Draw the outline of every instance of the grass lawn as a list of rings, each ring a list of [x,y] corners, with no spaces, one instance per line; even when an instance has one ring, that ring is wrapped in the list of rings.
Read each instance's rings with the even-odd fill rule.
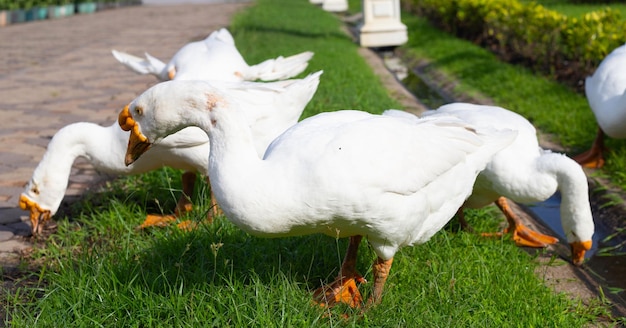
[[[373,327],[581,327],[596,323],[607,316],[607,310],[600,304],[585,305],[550,291],[533,273],[537,264],[533,257],[517,248],[510,239],[486,239],[462,231],[454,221],[424,245],[404,248],[396,256],[381,304],[361,315],[340,305],[329,313],[311,303],[311,292],[323,282],[331,281],[336,276],[347,241],[318,235],[293,238],[263,239],[249,236],[222,217],[187,234],[172,227],[141,232],[134,230],[146,214],[174,208],[180,189],[180,172],[164,169],[152,173],[113,181],[103,194],[89,194],[58,219],[59,229],[31,258],[40,265],[33,273],[34,286],[21,288],[0,298],[12,318],[11,327],[71,327],[75,326],[138,327],[233,327],[250,326],[259,327],[348,326]],[[357,46],[340,30],[340,20],[303,0],[257,0],[256,4],[237,15],[231,27],[239,48],[249,62],[309,50],[316,52],[307,71],[325,70],[318,91],[306,110],[305,117],[324,111],[355,108],[378,112],[400,105],[387,94],[369,67],[357,53]],[[477,230],[496,230],[501,219],[500,214],[491,208],[467,213],[470,222]],[[412,31],[410,48],[422,44],[429,50],[436,50],[428,34],[415,36],[412,29],[419,27],[437,37],[419,19],[406,20]],[[206,186],[199,181],[195,199],[196,209],[189,217],[200,222],[208,210]],[[362,243],[357,267],[366,279],[372,280],[370,265],[376,256],[366,243]],[[371,291],[371,283],[360,288],[366,297]],[[546,101],[537,95],[537,107]],[[440,45],[439,54],[445,55],[444,46]],[[355,314],[343,320],[342,313]],[[456,45],[442,36],[451,48]],[[547,110],[536,109],[537,117]]]
[[[382,303],[360,317],[351,309],[336,307],[328,318],[326,312],[311,303],[311,292],[323,281],[330,281],[336,274],[346,247],[346,241],[318,235],[291,238],[267,239],[251,237],[223,218],[186,234],[173,227],[142,232],[133,230],[146,213],[159,211],[152,199],[167,200],[160,205],[171,209],[175,204],[180,172],[163,170],[112,182],[106,194],[96,195],[75,205],[67,220],[60,220],[58,230],[34,256],[43,267],[34,274],[41,284],[33,288],[22,288],[15,294],[7,295],[5,302],[13,318],[11,325],[15,327],[132,326],[221,326],[241,327],[314,326],[408,327],[455,326],[472,327],[535,326],[580,327],[594,322],[608,313],[600,304],[584,305],[549,291],[533,273],[536,263],[531,256],[517,248],[510,240],[486,239],[464,232],[453,222],[424,245],[402,249],[396,256]],[[496,230],[499,213],[491,209],[470,212],[469,221],[477,230]],[[370,264],[376,256],[363,242],[357,267],[365,277],[371,280]],[[197,210],[189,217],[200,221],[208,209],[205,199],[209,191],[201,183],[197,191]],[[360,288],[367,295],[371,290],[371,283]],[[342,313],[356,314],[347,320],[340,317]]]

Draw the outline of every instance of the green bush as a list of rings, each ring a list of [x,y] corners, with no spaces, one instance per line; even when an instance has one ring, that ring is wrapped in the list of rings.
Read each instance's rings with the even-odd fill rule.
[[[618,3],[624,1],[622,0],[570,0],[568,1],[572,3],[589,4],[601,4]]]
[[[59,5],[74,4],[90,2],[116,2],[120,0],[0,0],[0,10],[15,10],[22,9],[26,10],[35,7],[45,7]]]
[[[590,74],[605,56],[613,49],[623,44],[626,40],[626,24],[618,11],[608,9],[589,13],[580,18],[569,17],[535,3],[521,3],[516,0],[404,0],[403,5],[404,9],[427,18],[432,24],[455,35],[472,41],[488,48],[499,55],[505,60],[513,62],[521,62],[571,85],[580,87],[580,81]]]
[[[625,42],[626,34],[626,24],[623,20],[620,13],[609,8],[604,10],[588,13],[581,19],[574,18],[568,19],[566,26],[564,26],[561,32],[563,37],[562,50],[569,58],[577,58],[588,63],[594,64],[603,58],[611,51]]]
[[[40,1],[38,0],[0,0],[0,10],[12,10],[25,9],[29,9],[37,5]]]
[[[45,7],[60,4],[60,2],[66,3],[70,3],[73,1],[47,0],[0,0],[0,10],[16,10],[20,9],[27,10],[36,7]]]

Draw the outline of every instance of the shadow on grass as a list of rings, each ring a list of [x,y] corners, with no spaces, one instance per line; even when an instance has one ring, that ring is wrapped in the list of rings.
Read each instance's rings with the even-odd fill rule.
[[[234,282],[244,285],[250,285],[260,282],[265,285],[273,285],[278,272],[287,279],[311,292],[322,284],[332,281],[337,275],[348,244],[348,238],[337,239],[320,234],[280,238],[260,238],[249,235],[232,224],[224,217],[218,217],[212,224],[200,223],[197,229],[187,232],[171,227],[164,229],[144,231],[144,234],[150,234],[154,239],[150,246],[137,252],[131,261],[121,261],[114,266],[112,273],[122,285],[130,284],[152,293],[166,295],[172,292],[172,286],[182,286],[181,292],[206,289],[207,285],[225,287]],[[376,255],[364,239],[358,252],[357,270],[364,276],[370,273],[370,267]],[[463,230],[457,219],[453,219],[445,230],[458,232]],[[370,291],[367,287],[362,292]]]
[[[259,280],[265,284],[271,283],[279,272],[295,283],[305,285],[310,289],[316,288],[323,282],[331,281],[337,274],[344,251],[347,246],[347,239],[336,239],[321,235],[270,239],[253,237],[235,227],[223,218],[218,218],[212,225],[201,224],[199,228],[191,232],[175,231],[173,227],[171,233],[158,236],[150,247],[137,254],[134,261],[120,263],[114,270],[113,274],[117,275],[121,283],[142,285],[152,292],[162,294],[171,293],[170,287],[175,286],[184,281],[184,290],[198,289],[200,285],[227,285],[231,280],[243,284],[251,284],[253,280]]]
[[[178,199],[182,193],[181,177],[182,171],[167,168],[163,168],[143,175],[126,177],[119,179],[113,177],[91,188],[91,190],[80,195],[72,196],[65,196],[57,212],[54,217],[58,220],[66,220],[70,222],[77,222],[78,218],[82,216],[88,217],[99,212],[108,211],[114,202],[121,202],[125,204],[133,204],[142,209],[147,213],[170,214],[174,211]],[[204,177],[197,176],[193,196],[195,201],[201,198],[207,188]]]

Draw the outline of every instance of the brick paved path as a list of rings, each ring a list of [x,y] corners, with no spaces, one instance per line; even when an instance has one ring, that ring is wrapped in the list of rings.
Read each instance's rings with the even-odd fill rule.
[[[14,252],[29,247],[28,238],[20,237],[30,235],[28,213],[18,208],[19,196],[41,158],[50,139],[60,128],[71,123],[83,121],[109,125],[115,121],[120,108],[157,81],[154,77],[137,75],[117,62],[111,54],[111,48],[140,56],[146,51],[165,62],[183,45],[191,40],[206,36],[215,29],[227,26],[233,13],[247,5],[243,2],[219,3],[214,0],[196,0],[174,5],[150,5],[151,3],[164,4],[168,0],[146,0],[142,6],[132,6],[58,19],[11,25],[0,29],[0,265]],[[74,165],[68,195],[77,195],[99,178],[85,160],[78,160]]]

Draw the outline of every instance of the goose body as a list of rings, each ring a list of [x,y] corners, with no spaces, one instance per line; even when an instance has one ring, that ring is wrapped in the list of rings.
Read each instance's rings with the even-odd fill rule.
[[[78,157],[86,158],[98,171],[118,175],[140,174],[166,166],[208,176],[209,139],[206,133],[197,127],[189,127],[165,138],[146,153],[145,157],[128,166],[123,165],[128,144],[128,133],[120,129],[117,123],[107,127],[103,127],[92,123],[81,122],[68,125],[58,131],[50,142],[42,159],[38,165],[20,198],[20,207],[31,211],[31,220],[34,234],[40,229],[40,222],[55,214],[65,194],[73,162]],[[321,71],[303,79],[264,83],[247,82],[243,83],[209,82],[214,86],[231,95],[247,105],[243,118],[244,122],[253,132],[254,147],[257,157],[261,157],[272,140],[285,130],[297,122],[303,110],[317,89]],[[255,86],[255,92],[247,92],[246,89]]]
[[[252,66],[248,65],[237,49],[233,37],[227,29],[223,28],[213,32],[204,40],[188,43],[178,50],[167,64],[146,53],[145,59],[118,51],[112,50],[113,55],[118,61],[139,74],[153,74],[161,81],[165,81],[173,79],[196,80],[245,81],[252,81],[259,80],[268,81],[281,80],[291,78],[304,71],[313,55],[313,52],[305,52],[288,57],[277,57]]]
[[[575,160],[584,166],[594,168],[601,168],[604,164],[604,159],[603,152],[605,151],[604,140],[605,134],[612,138],[621,139],[626,138],[626,77],[624,73],[626,70],[626,44],[613,50],[600,64],[592,76],[586,78],[585,83],[585,93],[590,107],[594,114],[598,127],[596,138],[590,150],[575,157]]]
[[[586,78],[585,83],[585,93],[596,120],[601,129],[610,137],[620,139],[626,138],[626,73],[626,45],[622,45],[611,52],[601,63],[592,76]]]
[[[564,155],[540,148],[534,126],[527,120],[518,114],[500,107],[479,105],[464,103],[453,103],[441,107],[436,110],[424,112],[423,117],[430,118],[447,118],[451,116],[480,128],[488,127],[513,130],[518,132],[514,141],[508,146],[496,153],[477,178],[471,195],[463,205],[470,208],[479,208],[497,201],[501,196],[522,203],[534,203],[546,200],[559,190],[561,194],[561,222],[568,241],[572,248],[574,263],[579,264],[583,262],[585,251],[591,248],[591,241],[594,230],[594,225],[589,200],[587,178],[581,167],[575,161]]]
[[[120,115],[120,124],[124,129],[132,130],[131,137],[149,143],[188,126],[197,126],[206,131],[212,141],[209,159],[209,174],[215,195],[226,216],[239,227],[250,234],[263,237],[280,237],[319,233],[335,237],[349,237],[366,236],[378,256],[374,269],[375,283],[374,302],[378,302],[394,254],[401,247],[425,242],[446,224],[469,195],[477,175],[496,152],[513,140],[513,132],[475,131],[470,125],[455,119],[444,121],[425,120],[417,122],[400,118],[369,114],[361,111],[343,111],[324,113],[305,119],[284,132],[270,144],[263,158],[256,157],[249,128],[239,122],[242,106],[237,100],[201,82],[183,81],[169,81],[151,88],[138,97]],[[130,147],[129,154],[138,155]]]

